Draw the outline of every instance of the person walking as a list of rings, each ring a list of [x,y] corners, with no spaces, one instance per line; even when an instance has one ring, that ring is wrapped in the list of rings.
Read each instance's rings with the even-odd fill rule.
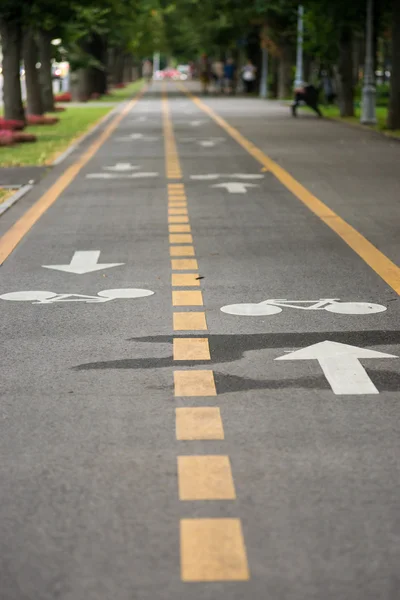
[[[224,86],[226,94],[231,94],[234,92],[234,88],[236,71],[236,67],[233,59],[229,58],[226,63],[224,67]]]
[[[245,87],[245,91],[248,95],[253,92],[256,79],[256,75],[257,69],[249,58],[247,62],[242,69],[242,79]]]
[[[150,84],[152,79],[153,73],[153,67],[152,62],[148,59],[147,59],[143,62],[142,69],[142,73],[143,77],[148,84]]]
[[[297,118],[297,108],[302,101],[308,106],[313,109],[320,118],[323,116],[318,106],[318,91],[314,86],[310,84],[304,83],[303,85],[295,89],[295,97],[294,102],[292,105],[292,115]]]
[[[199,72],[200,80],[202,88],[202,93],[207,95],[211,77],[211,69],[209,60],[207,54],[203,54],[200,59]]]
[[[218,94],[222,92],[223,88],[224,69],[224,65],[222,61],[218,60],[216,60],[212,65],[212,75],[214,83],[215,92]]]

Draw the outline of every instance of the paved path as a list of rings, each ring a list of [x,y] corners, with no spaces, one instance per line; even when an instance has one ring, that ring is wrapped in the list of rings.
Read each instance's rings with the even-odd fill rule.
[[[187,96],[171,84],[165,97],[156,83],[150,93],[103,124],[98,142],[93,135],[0,219],[2,371],[0,454],[0,570],[1,600],[245,600],[378,600],[396,600],[400,589],[399,430],[400,344],[399,311],[399,145],[373,135],[305,116],[293,121],[285,108],[251,99],[199,99]]]

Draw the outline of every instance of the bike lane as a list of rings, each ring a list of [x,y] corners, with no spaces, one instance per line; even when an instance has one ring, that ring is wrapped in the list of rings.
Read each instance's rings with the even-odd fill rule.
[[[206,405],[219,407],[225,431],[225,441],[182,442],[181,451],[229,455],[236,492],[236,500],[218,504],[210,500],[185,508],[185,515],[241,517],[250,572],[249,581],[222,587],[217,583],[209,584],[203,597],[227,593],[263,599],[267,593],[280,598],[394,598],[399,555],[397,523],[399,514],[396,499],[399,492],[398,424],[400,332],[397,294],[339,237],[303,205],[273,176],[188,99],[171,99],[174,128],[180,154],[206,314],[211,361],[197,361],[197,367],[213,369],[217,398],[206,398]],[[290,300],[290,306],[280,301],[275,313],[261,314],[260,303],[270,299]],[[245,304],[253,317],[221,311],[224,306]],[[235,117],[238,104],[223,98],[224,115]],[[323,300],[323,304],[310,303],[307,311],[298,302]],[[239,115],[245,132],[245,117]]]
[[[3,348],[2,360],[1,427],[0,577],[2,598],[85,599],[171,598],[179,575],[178,511],[170,344],[151,345],[135,341],[151,335],[171,335],[171,289],[167,218],[167,194],[161,96],[150,92],[132,109],[75,178],[24,237],[2,265],[0,299]]]

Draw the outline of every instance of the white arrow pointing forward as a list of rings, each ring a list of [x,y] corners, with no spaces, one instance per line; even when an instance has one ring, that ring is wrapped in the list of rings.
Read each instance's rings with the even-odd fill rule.
[[[59,265],[41,265],[45,268],[77,274],[84,274],[122,265],[126,263],[107,263],[101,264],[97,262],[100,256],[100,251],[75,251],[70,263],[71,264]]]
[[[350,395],[379,394],[379,392],[371,380],[364,368],[361,364],[359,359],[365,358],[369,359],[374,358],[398,358],[397,356],[330,341],[327,340],[274,359],[277,360],[318,360],[322,370],[332,389],[336,395]]]
[[[247,189],[245,188],[252,187],[260,187],[256,184],[247,183],[239,182],[229,182],[225,183],[222,183],[213,185],[212,187],[217,188],[223,188],[228,189],[229,193],[236,194],[243,194],[247,193]]]
[[[113,166],[109,166],[103,167],[105,169],[111,171],[123,172],[128,171],[136,170],[140,168],[138,165],[132,165],[129,163],[117,163]]]

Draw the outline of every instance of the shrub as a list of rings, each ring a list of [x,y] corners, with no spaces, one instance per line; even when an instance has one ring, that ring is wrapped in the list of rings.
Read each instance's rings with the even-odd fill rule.
[[[13,131],[9,130],[0,130],[0,146],[9,146],[15,143]]]
[[[28,125],[51,125],[55,124],[59,122],[59,118],[55,117],[49,117],[41,115],[28,115],[27,117],[27,121]]]
[[[26,124],[22,121],[16,120],[8,120],[0,118],[0,130],[8,130],[12,131],[15,130],[20,130],[24,129],[25,125]]]
[[[17,143],[37,142],[37,138],[35,135],[27,133],[19,132],[13,132],[13,141]]]

